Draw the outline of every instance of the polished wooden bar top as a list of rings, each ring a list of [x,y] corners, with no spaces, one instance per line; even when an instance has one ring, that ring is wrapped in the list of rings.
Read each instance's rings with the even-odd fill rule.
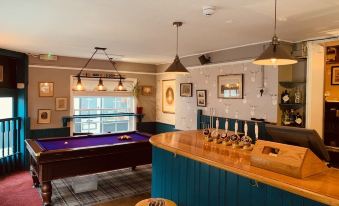
[[[325,172],[302,179],[298,179],[280,174],[255,167],[250,165],[250,159],[251,151],[247,151],[239,149],[233,149],[232,147],[205,141],[203,136],[202,131],[179,131],[160,134],[151,137],[150,141],[152,145],[185,157],[225,170],[229,171],[234,173],[284,190],[325,204],[330,205],[339,205],[339,170],[334,168],[328,168]]]

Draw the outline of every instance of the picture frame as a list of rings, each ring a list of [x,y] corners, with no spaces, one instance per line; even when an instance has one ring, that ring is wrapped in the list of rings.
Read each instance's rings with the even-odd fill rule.
[[[39,82],[39,97],[53,97],[54,95],[54,83],[52,82]]]
[[[169,80],[162,80],[162,112],[165,113],[175,114],[175,80],[173,79]]]
[[[4,70],[3,65],[0,65],[0,82],[3,82],[4,81],[3,70]]]
[[[197,106],[200,107],[206,107],[207,105],[207,90],[196,90]]]
[[[192,97],[193,84],[191,83],[180,83],[180,96],[183,97]]]
[[[217,94],[218,98],[229,99],[243,99],[243,74],[230,74],[226,75],[218,75],[217,80]]]
[[[53,110],[49,109],[38,109],[38,114],[37,123],[40,124],[50,124],[51,122],[51,111]]]
[[[331,85],[339,85],[339,66],[332,66],[331,69]]]
[[[145,85],[141,86],[140,87],[141,91],[141,95],[146,96],[152,96],[153,94],[153,90],[154,92],[153,86]]]
[[[68,106],[68,99],[65,97],[59,97],[55,98],[55,110],[58,111],[67,111],[68,109],[67,110]]]

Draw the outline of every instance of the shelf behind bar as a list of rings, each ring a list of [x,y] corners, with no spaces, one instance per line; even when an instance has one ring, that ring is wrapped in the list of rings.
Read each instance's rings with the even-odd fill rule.
[[[138,118],[138,122],[142,122],[141,121],[144,116],[144,114],[128,113],[114,113],[112,114],[96,114],[84,115],[80,115],[66,116],[62,117],[63,127],[66,127],[67,125],[67,123],[76,118],[89,118],[106,117],[117,117],[130,116],[134,116]]]

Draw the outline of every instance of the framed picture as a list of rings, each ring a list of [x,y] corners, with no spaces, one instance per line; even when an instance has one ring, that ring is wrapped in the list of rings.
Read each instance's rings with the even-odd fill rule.
[[[207,91],[205,90],[198,90],[196,91],[197,101],[197,106],[200,107],[206,107],[207,105]]]
[[[3,65],[0,65],[0,82],[3,82],[4,81],[3,72]]]
[[[193,84],[191,83],[181,83],[180,86],[180,96],[185,97],[192,97],[192,90]]]
[[[162,83],[162,112],[166,113],[170,113],[174,114],[175,112],[175,80],[163,80]]]
[[[153,86],[141,86],[141,95],[146,96],[152,96],[153,94]]]
[[[331,85],[339,85],[339,66],[332,66],[331,71]]]
[[[243,99],[243,74],[232,74],[228,75],[219,75],[218,78],[218,85],[217,90],[218,88],[217,95],[218,93],[218,98],[233,99]]]
[[[52,82],[39,82],[39,97],[53,97],[54,95],[54,83]]]
[[[38,119],[37,123],[40,124],[50,124],[51,122],[51,110],[49,109],[38,109],[38,116],[37,120]]]
[[[66,111],[68,106],[67,98],[62,97],[62,99],[60,96],[59,98],[55,98],[55,110],[58,111]]]

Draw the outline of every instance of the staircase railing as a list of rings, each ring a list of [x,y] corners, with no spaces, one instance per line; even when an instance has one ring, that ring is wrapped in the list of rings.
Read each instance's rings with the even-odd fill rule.
[[[20,138],[21,122],[21,118],[17,117],[16,118],[12,118],[0,119],[0,174],[5,174],[11,171],[14,171],[21,164],[19,164],[21,152],[20,151]]]

